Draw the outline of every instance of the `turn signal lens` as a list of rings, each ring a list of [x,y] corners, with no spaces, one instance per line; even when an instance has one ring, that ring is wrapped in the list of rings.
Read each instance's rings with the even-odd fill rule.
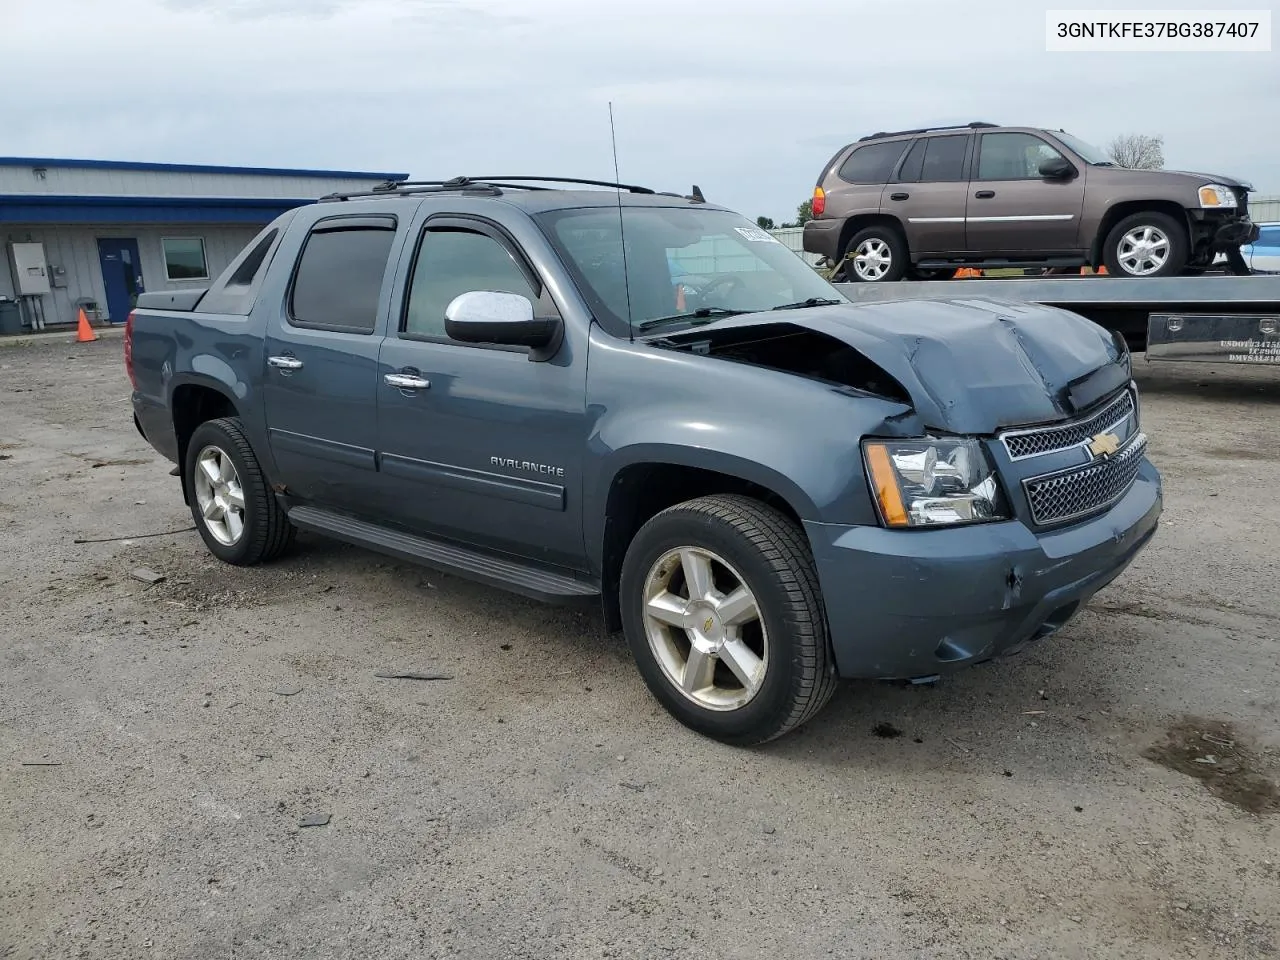
[[[904,527],[910,524],[903,502],[896,475],[889,456],[888,450],[884,444],[868,444],[865,453],[870,475],[882,516],[888,526]]]
[[[1200,187],[1199,192],[1200,205],[1204,208],[1215,208],[1219,207],[1234,208],[1237,204],[1235,193],[1229,187],[1215,184],[1211,184]]]
[[[127,375],[133,389],[137,390],[137,382],[133,360],[133,330],[134,314],[131,310],[127,317],[125,327],[123,345],[124,362]]]
[[[820,216],[824,213],[825,207],[825,191],[820,187],[815,187],[812,203],[812,213],[814,217]]]

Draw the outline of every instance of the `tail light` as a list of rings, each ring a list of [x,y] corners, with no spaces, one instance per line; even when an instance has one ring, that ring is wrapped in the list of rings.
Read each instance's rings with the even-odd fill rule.
[[[821,216],[825,209],[825,191],[819,186],[814,188],[814,193],[812,203],[812,213],[814,217]]]
[[[131,311],[126,320],[123,343],[124,361],[127,375],[133,388],[138,389],[133,364],[133,347],[132,342],[134,315]]]

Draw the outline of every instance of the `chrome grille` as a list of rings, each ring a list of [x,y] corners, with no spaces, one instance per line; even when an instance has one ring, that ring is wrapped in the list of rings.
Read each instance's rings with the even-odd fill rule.
[[[1033,521],[1038,525],[1058,523],[1084,516],[1104,509],[1122,498],[1134,482],[1146,451],[1147,441],[1145,435],[1138,433],[1126,448],[1114,456],[1053,475],[1025,480],[1024,485]]]
[[[1127,389],[1102,409],[1085,419],[1066,424],[1031,430],[1008,432],[1000,436],[1011,459],[1018,460],[1048,454],[1083,444],[1092,437],[1119,424],[1134,413],[1135,403],[1132,390]]]

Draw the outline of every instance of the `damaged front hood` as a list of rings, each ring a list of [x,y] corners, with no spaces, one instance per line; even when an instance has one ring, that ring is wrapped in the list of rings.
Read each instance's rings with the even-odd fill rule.
[[[812,308],[787,313],[786,322],[830,336],[851,346],[889,374],[904,388],[923,423],[931,429],[960,434],[991,434],[1003,428],[1067,419],[1126,383],[1131,376],[1130,359],[1122,341],[1081,316],[1059,308],[1023,302],[1009,303],[978,299],[944,301],[900,301]],[[716,324],[717,329],[780,321],[779,314],[751,314]],[[711,330],[704,327],[696,333],[705,338]]]

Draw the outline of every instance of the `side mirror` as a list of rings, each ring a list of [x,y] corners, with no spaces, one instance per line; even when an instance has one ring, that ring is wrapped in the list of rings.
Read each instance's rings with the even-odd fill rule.
[[[1055,157],[1042,162],[1039,167],[1039,172],[1042,177],[1050,179],[1067,179],[1075,173],[1075,169],[1071,162],[1064,157]]]
[[[445,317],[445,332],[450,338],[463,342],[529,347],[533,352],[532,358],[541,359],[546,356],[537,356],[558,343],[561,326],[559,318],[535,318],[533,303],[526,297],[516,294],[488,291],[471,291],[454,298],[447,307]]]

